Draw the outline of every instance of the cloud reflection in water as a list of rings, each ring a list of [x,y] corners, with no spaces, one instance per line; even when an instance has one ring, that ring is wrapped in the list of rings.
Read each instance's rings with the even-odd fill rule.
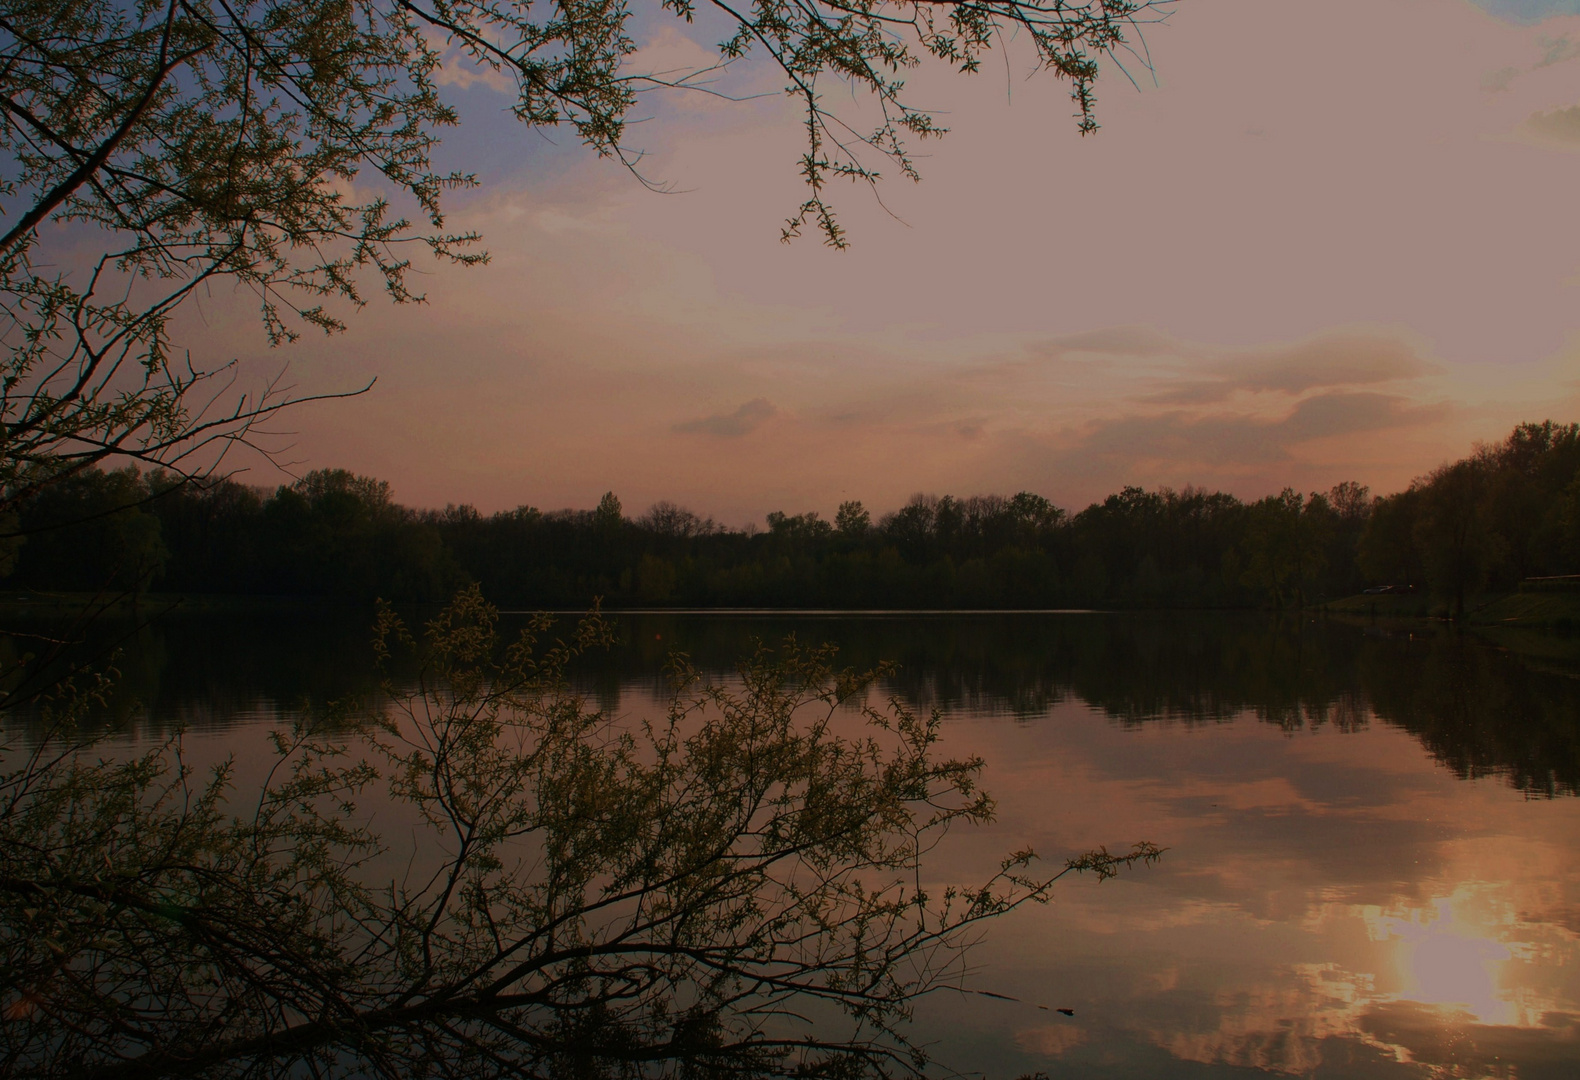
[[[950,878],[963,879],[980,854],[1015,836],[1050,854],[1145,837],[1170,846],[1162,866],[1098,888],[1085,883],[1061,892],[1055,904],[996,929],[979,957],[982,984],[1043,1004],[1074,1004],[1082,1035],[1056,1035],[1041,1012],[1014,1017],[973,1006],[963,1023],[1003,1031],[1004,1041],[967,1039],[989,1077],[1058,1066],[1058,1076],[1192,1076],[1228,1076],[1243,1068],[1294,1076],[1456,1077],[1574,1077],[1580,1065],[1580,939],[1571,927],[1580,908],[1580,804],[1571,798],[1531,799],[1502,779],[1460,779],[1406,732],[1365,709],[1364,723],[1286,731],[1249,711],[1213,724],[1122,725],[1084,702],[1070,700],[1036,721],[960,723],[950,736],[990,761],[989,787],[1001,796],[1001,817],[992,838],[977,837],[951,855]]]

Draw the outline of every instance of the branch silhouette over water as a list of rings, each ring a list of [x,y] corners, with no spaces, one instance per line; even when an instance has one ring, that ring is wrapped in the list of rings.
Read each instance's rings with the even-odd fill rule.
[[[179,738],[132,757],[107,757],[73,725],[91,701],[63,692],[39,718],[46,736],[11,746],[0,788],[1,1053],[9,1068],[38,1077],[375,1075],[460,1076],[921,1076],[928,1060],[905,1027],[917,998],[961,983],[972,928],[1029,902],[1040,902],[1066,873],[1107,876],[1162,853],[1148,843],[1118,855],[1097,849],[1044,872],[1031,851],[1010,853],[990,878],[974,887],[930,886],[922,860],[948,829],[988,821],[994,804],[977,783],[982,761],[938,754],[939,714],[853,705],[881,673],[835,669],[829,648],[760,649],[724,684],[677,657],[667,715],[623,724],[587,706],[566,680],[569,663],[610,636],[596,612],[559,642],[543,616],[502,637],[496,612],[471,588],[435,619],[419,641],[389,608],[381,612],[375,652],[385,665],[408,653],[407,678],[386,680],[378,707],[305,718],[272,736],[276,759],[259,791],[239,787],[233,759],[201,772],[187,761]]]

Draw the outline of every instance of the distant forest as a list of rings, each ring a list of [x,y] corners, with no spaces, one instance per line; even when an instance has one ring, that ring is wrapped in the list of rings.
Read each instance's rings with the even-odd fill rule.
[[[1522,424],[1505,439],[1437,469],[1396,494],[1378,497],[1354,482],[1306,495],[1292,489],[1249,503],[1218,491],[1127,488],[1072,515],[1037,494],[917,497],[877,519],[859,502],[844,502],[831,522],[814,513],[771,513],[763,529],[732,530],[666,501],[630,517],[612,492],[593,510],[544,511],[527,506],[487,516],[466,505],[418,511],[394,503],[388,483],[340,470],[312,471],[296,483],[265,491],[229,480],[187,481],[163,472],[89,470],[49,487],[19,512],[15,540],[0,561],[5,588],[50,591],[114,591],[436,601],[475,580],[497,605],[525,608],[581,608],[597,597],[616,607],[958,608],[1133,607],[1296,607],[1381,586],[1429,592],[1457,611],[1478,591],[1511,589],[1527,577],[1580,573],[1580,424]]]

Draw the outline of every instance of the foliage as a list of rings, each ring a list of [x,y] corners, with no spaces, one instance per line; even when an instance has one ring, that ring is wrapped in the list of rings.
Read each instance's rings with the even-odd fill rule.
[[[148,502],[151,492],[157,490],[161,480],[147,481],[133,468],[106,472],[85,469],[40,492],[28,505],[25,521],[39,530],[31,543],[18,545],[27,555],[24,573],[35,580],[48,580],[63,589],[88,592],[138,592],[160,576],[169,558],[160,518],[150,512]]]
[[[1275,607],[1304,606],[1308,589],[1324,566],[1326,541],[1333,524],[1333,514],[1328,500],[1318,493],[1307,499],[1292,489],[1286,487],[1279,495],[1267,497],[1249,506],[1246,543],[1247,565],[1242,581],[1259,587],[1270,597]]]
[[[546,616],[508,643],[498,638],[495,612],[474,588],[460,595],[416,642],[387,607],[379,616],[379,655],[415,649],[421,671],[360,720],[308,718],[274,735],[275,763],[259,792],[241,790],[230,759],[203,773],[185,759],[180,740],[130,758],[105,757],[71,735],[80,702],[61,701],[52,738],[8,750],[0,795],[0,1056],[9,1070],[40,1077],[351,1075],[393,1077],[716,1075],[831,1077],[918,1075],[927,1061],[903,1026],[918,995],[959,982],[968,930],[985,920],[1047,894],[1064,872],[1112,873],[1160,853],[1145,843],[1124,856],[1092,851],[1043,876],[1029,851],[1015,853],[980,887],[929,889],[920,859],[950,827],[989,820],[994,806],[977,784],[982,762],[937,754],[939,717],[863,703],[872,676],[834,668],[828,649],[758,650],[729,685],[708,682],[677,657],[674,700],[665,718],[625,724],[590,709],[566,684],[567,664],[609,632],[595,612],[567,640],[545,645]]]
[[[1306,554],[1300,595],[1276,593],[1247,568],[1260,551],[1255,510],[1222,493],[1127,490],[1070,518],[1039,495],[920,498],[875,522],[861,504],[846,503],[835,528],[814,513],[772,513],[762,532],[731,531],[667,502],[628,520],[609,495],[595,512],[543,512],[527,507],[486,517],[466,506],[421,513],[394,505],[378,481],[327,470],[267,494],[224,482],[198,487],[150,477],[146,511],[159,522],[170,554],[159,585],[169,591],[438,601],[469,577],[513,607],[572,607],[600,596],[618,603],[747,606],[964,607],[1048,607],[1090,604],[1225,606],[1282,602],[1352,591],[1354,538],[1365,517],[1347,534],[1321,533],[1348,548]],[[42,549],[23,548],[11,585],[43,589],[78,587]],[[86,505],[63,496],[38,500],[22,510],[24,528],[38,531],[87,513]],[[82,576],[108,576],[114,555],[79,548]]]
[[[1247,504],[1223,492],[1129,487],[1071,516],[1037,495],[918,498],[877,520],[860,502],[845,501],[832,524],[814,512],[769,514],[767,530],[730,530],[667,501],[629,518],[612,492],[592,511],[541,511],[531,507],[485,516],[466,506],[419,512],[396,505],[384,483],[338,470],[321,470],[270,493],[230,483],[181,484],[169,475],[91,472],[20,507],[21,528],[51,539],[20,548],[9,584],[38,589],[95,589],[132,580],[131,565],[169,591],[439,601],[470,579],[512,607],[576,607],[599,597],[624,605],[915,608],[1122,606],[1295,608],[1356,593],[1370,585],[1434,590],[1452,610],[1483,585],[1507,591],[1527,577],[1580,572],[1580,444],[1574,425],[1524,424],[1507,440],[1417,480],[1408,490],[1378,499],[1353,481],[1304,495],[1291,489]],[[108,523],[133,515],[166,558],[143,562]],[[142,507],[106,519],[110,490]]]
[[[254,294],[268,341],[289,342],[306,326],[335,331],[374,287],[398,303],[421,300],[410,278],[417,251],[463,265],[486,260],[475,233],[446,231],[442,199],[476,178],[432,163],[440,132],[459,118],[439,90],[445,62],[479,64],[514,81],[513,116],[529,127],[569,126],[593,150],[633,166],[638,156],[623,141],[627,116],[644,88],[706,89],[704,73],[645,73],[633,67],[632,7],[616,0],[244,0],[3,0],[0,4],[0,207],[10,224],[0,240],[0,337],[0,513],[68,474],[118,455],[198,472],[233,442],[253,440],[260,422],[292,402],[289,389],[278,383],[249,386],[236,363],[181,354],[170,339],[171,317],[192,294],[226,283]],[[1018,33],[1031,44],[1038,66],[1070,81],[1082,131],[1091,130],[1097,60],[1128,48],[1126,35],[1165,0],[991,0],[970,4],[828,0],[736,8],[719,0],[708,6],[729,28],[718,52],[723,65],[758,51],[779,68],[805,112],[808,149],[800,164],[810,195],[784,229],[787,239],[811,219],[831,245],[846,242],[824,193],[832,178],[877,182],[879,160],[917,176],[905,139],[942,133],[929,113],[910,104],[902,75],[926,56],[971,72],[999,34]],[[876,103],[877,123],[863,133],[827,105],[829,80],[863,93]],[[698,14],[692,0],[661,0],[660,7],[689,23]]]
[[[842,502],[837,511],[834,527],[842,536],[859,537],[865,534],[871,526],[871,516],[860,501],[851,500]]]
[[[1580,482],[1580,425],[1548,422],[1519,424],[1502,442],[1477,448],[1470,457],[1443,466],[1416,481],[1405,491],[1378,502],[1361,542],[1361,562],[1374,577],[1392,579],[1395,583],[1428,585],[1456,616],[1464,613],[1468,598],[1484,585],[1509,590],[1525,578],[1580,572],[1580,518],[1571,513],[1571,494]]]

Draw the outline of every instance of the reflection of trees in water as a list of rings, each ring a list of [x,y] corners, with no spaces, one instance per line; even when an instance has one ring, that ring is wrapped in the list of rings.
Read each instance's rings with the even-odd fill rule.
[[[473,588],[414,639],[393,615],[381,612],[378,656],[406,655],[404,675],[384,681],[377,714],[304,718],[272,733],[267,775],[254,790],[224,764],[204,775],[173,745],[108,759],[78,737],[75,713],[58,713],[46,738],[0,760],[0,1073],[51,1078],[356,1076],[446,1078],[866,1080],[933,1075],[909,1024],[916,1001],[967,979],[966,949],[987,920],[1046,898],[1059,877],[1088,871],[1103,879],[1161,852],[1145,842],[1119,857],[1098,849],[1043,871],[1030,851],[1009,854],[976,885],[937,887],[925,858],[952,827],[989,822],[995,805],[979,786],[983,762],[939,752],[939,721],[898,707],[859,710],[867,725],[853,738],[836,733],[832,713],[863,698],[866,685],[830,667],[827,649],[784,649],[747,658],[732,689],[678,664],[676,693],[663,717],[617,731],[563,681],[567,663],[608,636],[600,619],[587,618],[568,644],[496,632],[495,613]]]
[[[1222,723],[1248,713],[1290,731],[1330,725],[1343,732],[1364,728],[1372,715],[1409,732],[1458,776],[1505,775],[1519,789],[1542,795],[1580,792],[1580,680],[1529,666],[1515,656],[1446,630],[1386,631],[1307,616],[1278,618],[1253,614],[1123,613],[1058,616],[1009,615],[869,618],[694,616],[654,613],[616,617],[618,643],[579,670],[576,682],[598,707],[612,713],[664,696],[664,669],[672,653],[683,652],[704,672],[728,673],[755,640],[774,645],[787,637],[839,645],[841,663],[863,670],[885,660],[898,665],[881,689],[915,705],[956,713],[996,712],[1032,721],[1073,696],[1125,725]],[[163,620],[122,642],[120,700],[162,731],[178,720],[202,728],[268,704],[291,707],[364,695],[374,687],[365,613],[312,610],[248,615],[191,615]]]
[[[1451,631],[1391,635],[1367,634],[1354,627],[1316,622],[1235,626],[1203,620],[1200,628],[1161,647],[1144,647],[1152,631],[1134,631],[1127,640],[1104,641],[1107,650],[1076,671],[1075,694],[1128,724],[1167,719],[1201,722],[1248,712],[1290,731],[1330,724],[1342,732],[1365,727],[1369,714],[1411,733],[1438,760],[1463,778],[1502,774],[1519,790],[1545,795],[1580,793],[1580,680],[1534,669],[1513,655]]]
[[[1276,621],[1259,616],[1126,613],[1055,617],[999,616],[849,620],[670,621],[662,626],[650,616],[629,623],[627,640],[642,665],[657,671],[670,643],[689,651],[703,666],[721,670],[731,664],[747,634],[772,643],[791,632],[804,640],[830,640],[842,645],[842,660],[860,668],[886,659],[899,665],[888,688],[911,701],[948,710],[1006,711],[1030,719],[1074,695],[1129,725],[1165,719],[1190,723],[1223,721],[1249,711],[1287,728],[1336,720],[1353,724],[1360,711],[1353,687],[1337,681],[1342,668],[1353,667],[1354,632],[1336,635],[1295,619]]]
[[[1379,718],[1413,734],[1438,760],[1462,777],[1504,775],[1520,790],[1547,796],[1580,793],[1580,680],[1530,668],[1513,655],[1446,632],[1410,648],[1389,642],[1392,647],[1371,650],[1363,657],[1362,678],[1368,699]]]
[[[1464,777],[1500,774],[1521,790],[1539,794],[1580,793],[1580,680],[1532,668],[1514,656],[1448,630],[1384,631],[1315,618],[1130,613],[1057,617],[997,616],[940,618],[723,620],[647,616],[627,619],[625,646],[610,662],[628,672],[634,667],[657,674],[670,648],[686,649],[705,667],[721,670],[731,664],[749,635],[771,643],[793,632],[800,640],[837,641],[844,661],[860,668],[886,658],[900,665],[887,688],[910,701],[951,711],[1003,711],[1030,720],[1073,695],[1125,725],[1222,722],[1248,713],[1289,731],[1329,726],[1344,732],[1363,729],[1373,715],[1414,735],[1442,763]]]
[[[52,638],[69,642],[45,674],[44,683],[73,665],[115,673],[106,706],[94,716],[94,722],[125,724],[145,736],[167,734],[179,727],[194,730],[221,728],[235,722],[235,717],[279,710],[287,713],[367,695],[377,686],[371,643],[372,611],[308,607],[304,609],[237,613],[175,613],[135,620],[122,614],[102,616],[80,627],[64,619],[34,619],[25,624],[23,633],[0,637],[0,654],[9,668],[24,654],[45,652],[38,642]],[[26,725],[36,719],[37,710],[24,704],[9,715]]]
[[[1116,626],[1110,636],[1092,641],[1094,649],[1076,674],[1075,692],[1083,699],[1130,725],[1162,720],[1196,723],[1223,721],[1248,711],[1288,729],[1322,721],[1340,694],[1332,679],[1342,657],[1331,654],[1345,643],[1314,634],[1298,620],[1226,619],[1154,620]]]
[[[1580,681],[1533,669],[1515,657],[1450,631],[1388,632],[1309,617],[1274,618],[1234,614],[1127,613],[1057,617],[1005,616],[869,619],[727,619],[645,616],[625,618],[624,644],[606,672],[659,671],[670,649],[687,650],[705,668],[727,669],[748,636],[772,643],[794,632],[800,639],[838,642],[844,661],[860,668],[887,659],[899,665],[887,688],[910,701],[951,711],[1003,711],[1029,720],[1073,695],[1126,725],[1222,722],[1247,713],[1291,731],[1328,725],[1345,732],[1363,729],[1372,714],[1415,735],[1432,754],[1461,776],[1504,774],[1519,789],[1544,794],[1580,792]]]

